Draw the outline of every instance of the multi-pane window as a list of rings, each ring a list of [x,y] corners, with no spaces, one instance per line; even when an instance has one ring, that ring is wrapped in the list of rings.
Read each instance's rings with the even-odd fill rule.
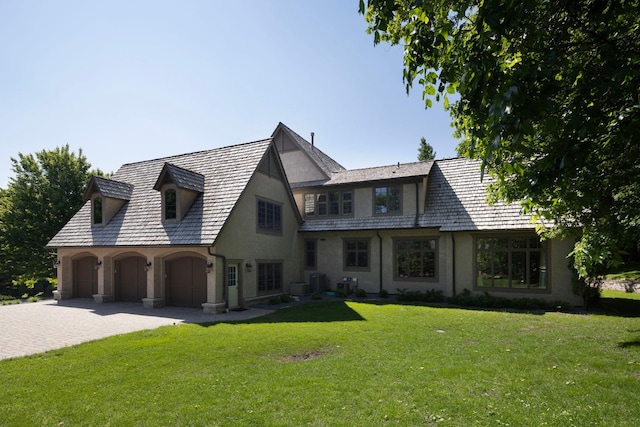
[[[414,238],[410,239],[400,239],[394,240],[395,276],[398,279],[414,279],[425,280],[437,278],[437,239],[433,238]]]
[[[315,194],[305,194],[304,197],[304,208],[305,216],[307,217],[311,217],[315,216],[316,213]]]
[[[352,194],[353,194],[351,191],[341,192],[342,198],[342,215],[350,215],[353,213]]]
[[[344,239],[344,270],[368,270],[370,267],[369,263],[370,255],[369,247],[370,239]]]
[[[492,237],[490,238],[476,238],[476,287],[483,289],[489,288],[506,289],[530,289],[547,290],[546,251],[545,244],[536,237]]]
[[[262,200],[258,200],[257,205],[257,212],[258,222],[257,227],[259,231],[278,233],[281,233],[282,229],[282,209],[281,205]]]
[[[258,263],[258,291],[261,293],[266,293],[282,290],[282,263]]]
[[[309,239],[304,241],[305,249],[304,260],[305,258],[305,269],[310,270],[315,270],[317,266],[317,241],[314,239]]]
[[[305,194],[304,199],[304,213],[306,218],[334,216],[332,217],[351,215],[353,214],[353,195],[352,191],[331,191],[324,193],[313,193]]]
[[[92,223],[96,225],[102,224],[103,220],[103,199],[100,197],[96,197],[98,198],[93,199],[92,210]]]
[[[175,189],[167,189],[165,192],[165,204],[164,219],[168,220],[177,219],[177,193]]]
[[[374,196],[375,214],[396,214],[401,212],[401,186],[391,186],[389,187],[378,187],[374,189]]]

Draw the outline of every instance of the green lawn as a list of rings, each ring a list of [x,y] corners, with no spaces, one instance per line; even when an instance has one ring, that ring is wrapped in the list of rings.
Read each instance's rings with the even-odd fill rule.
[[[0,424],[4,426],[44,425],[155,426],[193,425],[282,426],[477,425],[628,426],[640,419],[640,317],[554,313],[529,314],[359,302],[325,302],[276,311],[273,315],[240,324],[180,325],[114,337],[36,356],[0,361],[0,382],[3,388],[0,404]]]
[[[606,280],[640,280],[640,262],[628,262],[619,266],[619,267],[612,269],[606,276]]]

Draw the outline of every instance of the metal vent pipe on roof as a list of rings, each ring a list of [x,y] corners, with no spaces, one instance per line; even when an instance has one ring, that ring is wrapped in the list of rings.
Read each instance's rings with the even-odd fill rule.
[[[311,132],[311,140],[312,150],[314,147],[314,132]]]

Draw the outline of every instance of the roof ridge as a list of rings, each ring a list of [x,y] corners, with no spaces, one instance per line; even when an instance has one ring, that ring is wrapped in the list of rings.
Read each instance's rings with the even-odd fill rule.
[[[139,161],[131,162],[127,163],[123,163],[120,168],[133,165],[153,162],[158,161],[165,161],[165,163],[171,163],[166,160],[169,159],[173,159],[182,158],[187,156],[191,156],[199,154],[208,153],[220,150],[227,149],[235,148],[240,146],[261,143],[268,141],[272,141],[271,137],[258,140],[223,146],[221,147],[217,147],[205,150],[200,150],[192,152],[173,155]]]
[[[356,171],[362,171],[369,170],[386,168],[391,167],[396,167],[399,165],[397,164],[388,164],[390,165],[374,166],[361,168],[349,169],[342,170],[333,172],[334,173],[346,173]],[[416,161],[418,162],[399,163],[400,166],[407,165],[414,165],[429,162],[427,161]]]

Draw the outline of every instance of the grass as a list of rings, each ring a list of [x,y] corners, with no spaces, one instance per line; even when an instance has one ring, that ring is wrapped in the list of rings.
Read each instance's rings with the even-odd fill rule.
[[[528,314],[364,302],[337,301],[282,309],[271,315],[239,324],[181,325],[123,335],[29,357],[0,361],[0,381],[3,387],[0,409],[1,425],[128,425],[147,426],[178,425],[270,426],[471,425],[593,425],[622,426],[640,418],[640,317],[554,313]]]
[[[608,280],[640,280],[640,262],[637,261],[633,262],[628,262],[623,264],[609,272],[605,277]]]

